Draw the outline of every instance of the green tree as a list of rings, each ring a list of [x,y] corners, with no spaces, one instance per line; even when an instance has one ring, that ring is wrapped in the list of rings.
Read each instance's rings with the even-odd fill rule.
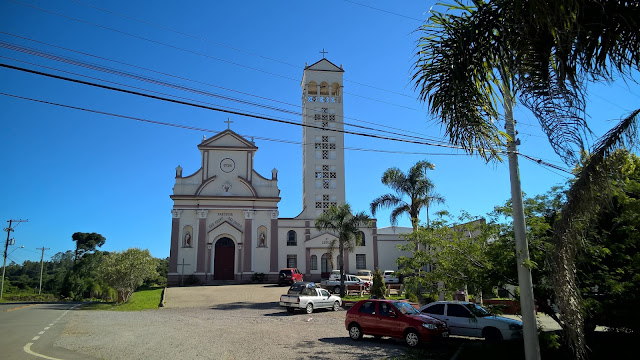
[[[607,166],[613,170],[609,179],[611,195],[611,201],[597,209],[595,220],[588,223],[581,252],[577,254],[576,265],[578,286],[585,299],[585,319],[591,330],[596,324],[611,327],[632,329],[636,332],[640,331],[640,313],[636,310],[640,298],[640,158],[634,154],[618,150],[608,157]]]
[[[87,233],[77,232],[72,235],[72,240],[76,242],[75,260],[76,264],[79,260],[85,253],[95,251],[97,247],[101,247],[106,242],[106,238],[100,234],[96,233]]]
[[[98,251],[91,253],[86,253],[75,263],[71,269],[66,272],[61,291],[62,295],[79,301],[85,298],[103,297],[103,294],[108,294],[108,288],[100,276],[100,267],[105,257],[109,253]]]
[[[127,302],[134,291],[143,284],[146,279],[156,276],[156,262],[148,250],[144,250],[132,248],[122,252],[113,252],[104,257],[100,269],[101,276],[107,284],[117,290],[118,294],[118,302]]]
[[[440,291],[451,293],[463,288],[467,289],[481,298],[482,291],[487,285],[487,274],[491,266],[487,253],[489,234],[484,219],[474,219],[466,213],[459,216],[456,223],[451,222],[447,212],[438,212],[439,218],[433,222],[431,228],[421,227],[416,231],[406,235],[407,244],[401,245],[400,249],[411,253],[410,257],[404,256],[397,259],[398,264],[402,273],[409,276],[405,280],[406,285],[412,293],[419,294],[426,290],[433,298]],[[427,265],[431,265],[431,271],[421,272]]]
[[[399,216],[406,213],[410,218],[414,232],[417,230],[419,219],[419,214],[423,207],[426,211],[427,221],[427,226],[429,226],[429,206],[436,203],[443,203],[444,199],[441,195],[435,192],[435,186],[431,180],[427,177],[426,170],[434,170],[435,166],[431,163],[425,160],[418,162],[410,168],[406,174],[396,167],[390,168],[385,171],[381,179],[382,183],[395,191],[395,194],[385,194],[373,200],[370,205],[370,209],[373,216],[375,216],[378,209],[385,208],[393,208],[390,217],[391,225],[396,225]],[[408,202],[403,199],[406,197],[410,198]]]
[[[566,163],[576,163],[576,148],[582,152],[587,125],[584,119],[586,84],[593,80],[612,80],[620,75],[629,79],[640,67],[640,38],[636,35],[640,20],[640,8],[637,3],[628,1],[588,0],[547,1],[539,0],[496,0],[491,2],[475,1],[472,7],[458,1],[444,12],[432,11],[429,20],[421,29],[424,34],[419,43],[413,78],[421,100],[428,101],[431,111],[443,125],[451,141],[472,153],[477,153],[487,160],[499,158],[505,141],[514,141],[504,137],[497,125],[499,99],[509,101],[517,93],[522,103],[533,112],[555,151]],[[578,358],[585,357],[582,310],[579,291],[575,276],[575,260],[582,237],[580,222],[588,223],[599,203],[604,201],[602,184],[606,174],[601,164],[612,150],[626,144],[633,144],[640,110],[636,110],[608,132],[593,151],[568,192],[562,218],[555,225],[554,291],[563,315],[563,327]]]
[[[354,246],[360,244],[362,240],[360,233],[360,227],[370,227],[371,218],[363,212],[352,214],[349,204],[343,204],[336,207],[332,206],[315,220],[315,226],[318,231],[327,231],[334,234],[337,238],[332,240],[328,247],[330,258],[333,259],[333,255],[337,244],[338,250],[338,265],[340,272],[340,296],[343,297],[345,293],[344,284],[344,261],[343,256],[346,250],[351,253],[354,249]]]

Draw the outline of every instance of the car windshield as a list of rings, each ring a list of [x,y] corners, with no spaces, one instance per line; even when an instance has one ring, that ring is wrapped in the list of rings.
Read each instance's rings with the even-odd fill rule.
[[[403,314],[406,315],[412,315],[419,314],[421,313],[417,310],[411,305],[409,303],[403,302],[397,301],[399,302],[394,302],[395,307]]]
[[[466,304],[465,306],[471,313],[477,317],[483,317],[490,316],[490,313],[484,308],[476,304]]]

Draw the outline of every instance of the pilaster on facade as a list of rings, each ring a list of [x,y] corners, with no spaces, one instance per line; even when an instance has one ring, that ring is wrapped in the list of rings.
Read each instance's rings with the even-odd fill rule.
[[[255,219],[255,210],[244,210],[243,213],[246,221],[247,220],[251,220]]]
[[[209,210],[205,210],[201,209],[200,210],[196,210],[197,215],[198,219],[206,219],[208,215]]]
[[[172,218],[176,219],[177,218],[179,219],[181,216],[183,212],[183,210],[175,209],[173,209],[171,210],[172,214]]]

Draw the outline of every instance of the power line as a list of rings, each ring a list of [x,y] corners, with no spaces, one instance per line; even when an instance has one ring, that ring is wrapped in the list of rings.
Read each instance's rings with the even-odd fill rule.
[[[166,126],[208,133],[217,133],[221,131],[212,129],[178,124],[147,119],[102,111],[53,102],[0,92],[0,95],[7,96],[40,103],[66,108],[93,113],[109,116],[116,117],[158,125]],[[465,153],[459,154],[435,153],[413,152],[361,148],[343,147],[344,150],[362,151],[386,153],[396,154],[417,155],[462,155],[469,156]],[[300,145],[310,145],[302,142],[249,135],[240,135],[247,138],[252,138],[260,140]]]
[[[350,3],[382,12],[404,18],[420,22],[424,22],[424,20],[411,17],[386,10],[374,7],[364,4],[353,1],[347,0],[343,0],[346,2]]]
[[[329,129],[318,126],[274,118],[265,116],[249,114],[244,112],[230,110],[209,106],[173,99],[158,96],[129,90],[80,80],[42,72],[25,68],[0,63],[0,67],[2,67],[43,76],[54,78],[67,81],[91,86],[140,96],[199,108],[227,113],[242,116],[250,117],[274,122],[292,125],[301,126],[334,132],[339,132],[347,134],[356,135],[386,140],[442,147],[458,149],[464,149],[457,146],[441,144],[437,144],[424,141],[419,141],[407,139],[399,139],[381,135],[360,133],[348,130]]]
[[[298,80],[287,76],[275,73],[258,68],[246,65],[216,57],[203,53],[184,48],[141,36],[88,21],[65,15],[41,8],[31,4],[27,4],[16,0],[9,0],[15,3],[44,12],[69,19],[75,21],[125,35],[149,42],[159,45],[162,45],[177,50],[183,51],[191,54],[200,56],[232,65],[263,73],[281,78],[298,82]],[[403,105],[392,103],[382,100],[351,93],[345,91],[344,93],[357,97],[393,106],[404,108],[415,111],[422,112],[422,110]]]
[[[69,0],[75,3],[101,11],[105,12],[157,28],[194,39],[202,41],[218,46],[226,48],[252,56],[258,57],[267,60],[299,69],[299,65],[292,64],[285,61],[266,56],[253,52],[244,50],[222,43],[210,40],[204,37],[198,36],[177,30],[145,20],[140,19],[114,11],[76,0]],[[415,96],[402,93],[355,81],[349,78],[345,78],[345,81],[359,85],[375,89],[394,94],[415,99]]]
[[[218,130],[209,129],[158,121],[140,118],[90,109],[52,102],[10,94],[0,92],[0,95],[8,96],[25,100],[88,112],[109,116],[117,117],[154,124],[204,132],[217,133],[220,131]],[[464,153],[453,154],[451,153],[431,153],[385,150],[347,147],[343,147],[345,150],[373,152],[412,155],[437,156],[467,156],[470,154]],[[517,154],[539,165],[553,168],[571,174],[571,172],[541,159],[538,159],[528,155],[519,153]],[[296,141],[277,139],[248,135],[240,135],[242,136],[261,140],[299,145],[309,145],[304,143]],[[564,176],[561,175],[549,169],[548,170],[560,176]]]
[[[158,85],[172,87],[180,90],[193,92],[204,95],[220,98],[229,101],[234,101],[278,111],[301,116],[308,116],[301,113],[258,103],[248,102],[244,100],[230,97],[170,83],[136,74],[129,73],[78,60],[10,43],[0,41],[0,45],[8,49],[65,63],[87,68],[94,70],[131,78],[141,81],[149,82]],[[299,108],[299,105],[292,104],[265,97],[259,96],[222,87],[208,83],[205,83],[174,75],[106,58],[62,47],[13,34],[0,31],[0,33],[35,42],[55,47],[61,49],[104,60],[110,61],[163,75],[210,86],[246,95],[280,103]],[[421,139],[425,138],[431,141],[445,143],[447,142],[419,133],[363,120],[349,117],[343,117],[343,118],[391,129],[402,131],[407,133],[420,135],[420,137],[410,135],[394,133],[394,132],[370,128],[353,124],[343,123],[346,125],[370,130],[390,133],[394,135],[410,137]],[[80,76],[85,75],[76,74]]]

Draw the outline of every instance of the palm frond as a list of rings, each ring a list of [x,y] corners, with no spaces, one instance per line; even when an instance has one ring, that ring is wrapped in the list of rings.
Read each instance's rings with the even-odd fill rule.
[[[404,203],[402,199],[395,195],[391,194],[385,194],[373,200],[370,205],[371,214],[375,216],[378,209],[382,209],[387,208],[394,207]]]
[[[553,234],[556,248],[554,262],[555,267],[554,278],[554,287],[555,297],[562,314],[563,328],[568,336],[568,341],[578,358],[586,357],[584,337],[584,320],[582,310],[582,300],[580,291],[577,285],[574,268],[575,257],[582,241],[582,233],[583,225],[589,222],[594,215],[594,209],[606,202],[610,195],[607,178],[615,169],[610,169],[606,162],[609,154],[616,149],[624,146],[633,147],[637,139],[637,129],[640,118],[640,108],[624,119],[620,123],[601,138],[593,152],[578,173],[575,181],[566,194],[567,201],[561,212],[563,216],[555,223]]]

